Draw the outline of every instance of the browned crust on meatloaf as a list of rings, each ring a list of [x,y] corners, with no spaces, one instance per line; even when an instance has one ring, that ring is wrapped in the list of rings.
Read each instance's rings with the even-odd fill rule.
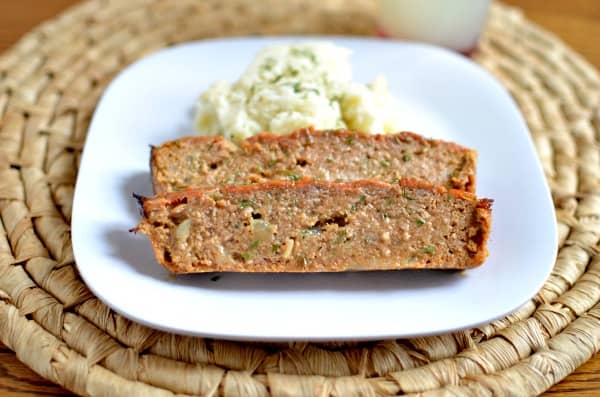
[[[403,179],[396,185],[374,180],[338,183],[313,181],[305,179],[296,183],[285,181],[274,181],[244,186],[227,186],[211,189],[200,189],[169,193],[153,198],[141,198],[144,219],[135,230],[150,236],[156,257],[161,264],[174,273],[186,273],[220,271],[247,272],[296,272],[410,269],[428,268],[443,269],[464,269],[479,266],[487,256],[486,244],[491,224],[491,200],[478,200],[469,192],[445,188],[410,179]],[[254,232],[255,211],[262,216],[255,222],[263,222],[282,234],[257,243],[254,237],[244,238]],[[325,236],[334,236],[343,230],[345,244],[347,232],[351,237],[345,246],[335,244]],[[293,214],[286,213],[291,197],[308,200],[295,208]],[[248,258],[239,248],[254,245],[263,250]],[[311,200],[324,205],[327,210],[315,218],[315,206],[310,207]],[[247,219],[250,224],[235,230],[232,221]],[[276,202],[276,214],[265,212],[265,203]],[[184,234],[184,241],[179,240],[180,226],[186,223],[188,234]],[[250,208],[241,208],[240,201],[253,202]],[[298,231],[310,233],[307,241]],[[286,243],[293,247],[285,257]],[[379,210],[385,204],[389,216]],[[221,251],[211,250],[216,241]],[[311,247],[315,250],[301,252],[300,248]],[[430,240],[443,235],[441,242]],[[384,251],[391,252],[392,257],[384,255]],[[387,240],[372,239],[374,235]],[[392,205],[386,202],[389,198],[393,199]],[[267,249],[270,243],[274,253]],[[205,258],[199,261],[195,255]]]
[[[326,181],[348,181],[364,179],[377,179],[392,182],[404,177],[416,178],[446,187],[475,192],[476,152],[454,143],[425,138],[412,132],[404,132],[386,135],[376,135],[340,130],[317,131],[312,128],[304,128],[286,135],[263,133],[246,139],[239,147],[221,137],[187,137],[165,143],[151,150],[151,169],[154,188],[157,194],[194,187],[231,184],[246,184],[262,182],[269,180],[296,180],[304,176]]]

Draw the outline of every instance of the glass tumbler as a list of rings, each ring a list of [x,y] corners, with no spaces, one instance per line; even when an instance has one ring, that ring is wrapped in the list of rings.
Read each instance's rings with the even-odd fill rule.
[[[379,26],[380,32],[383,36],[429,43],[446,47],[468,55],[476,48],[479,36],[485,23],[489,7],[490,0],[379,0]]]

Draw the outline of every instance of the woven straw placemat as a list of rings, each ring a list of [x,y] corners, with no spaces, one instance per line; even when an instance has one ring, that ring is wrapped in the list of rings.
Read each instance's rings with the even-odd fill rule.
[[[149,329],[115,314],[90,293],[77,274],[70,241],[71,206],[80,153],[94,107],[107,84],[125,66],[147,54],[174,43],[214,36],[289,33],[373,34],[375,25],[372,0],[260,1],[174,0],[97,1],[87,2],[36,28],[0,59],[0,340],[15,352],[18,358],[44,377],[82,395],[103,396],[239,395],[248,396],[382,396],[425,392],[418,395],[529,395],[541,393],[590,358],[600,347],[600,144],[599,74],[557,38],[528,22],[518,11],[495,4],[476,59],[502,81],[524,112],[555,200],[560,248],[553,272],[537,296],[504,319],[468,331],[423,338],[362,343],[305,343],[257,344],[177,336]],[[390,314],[402,321],[402,312]]]

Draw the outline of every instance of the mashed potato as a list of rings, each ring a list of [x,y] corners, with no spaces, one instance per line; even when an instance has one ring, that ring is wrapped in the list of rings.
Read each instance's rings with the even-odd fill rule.
[[[318,42],[286,45],[274,45],[264,48],[236,83],[217,82],[199,97],[196,113],[196,127],[202,135],[221,135],[236,141],[264,131],[282,134],[304,127],[313,126],[318,129],[336,129],[340,128],[375,133],[395,132],[398,127],[396,102],[387,89],[387,83],[383,77],[378,77],[373,83],[366,85],[351,82],[351,68],[348,58],[350,54],[349,50],[329,43]]]

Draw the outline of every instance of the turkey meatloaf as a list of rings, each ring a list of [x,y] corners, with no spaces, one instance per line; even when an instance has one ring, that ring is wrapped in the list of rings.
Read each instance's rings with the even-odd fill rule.
[[[248,272],[325,272],[402,269],[465,269],[480,265],[487,256],[486,241],[490,230],[491,200],[477,200],[473,194],[457,190],[450,190],[414,180],[400,180],[396,185],[372,180],[339,183],[304,180],[298,182],[274,181],[243,186],[226,186],[169,193],[152,198],[140,198],[144,219],[134,230],[149,236],[159,262],[174,273],[187,273],[221,271]]]
[[[473,192],[475,187],[476,152],[453,143],[423,138],[415,133],[405,132],[388,135],[374,135],[340,130],[326,131],[316,131],[312,129],[302,129],[287,135],[260,134],[243,141],[239,147],[221,137],[189,137],[168,142],[152,149],[151,164],[155,193],[183,190],[188,187],[236,184],[242,185],[270,180],[298,180],[305,176],[324,181],[348,181],[366,179],[376,179],[392,182],[404,177],[414,178],[438,185]]]

